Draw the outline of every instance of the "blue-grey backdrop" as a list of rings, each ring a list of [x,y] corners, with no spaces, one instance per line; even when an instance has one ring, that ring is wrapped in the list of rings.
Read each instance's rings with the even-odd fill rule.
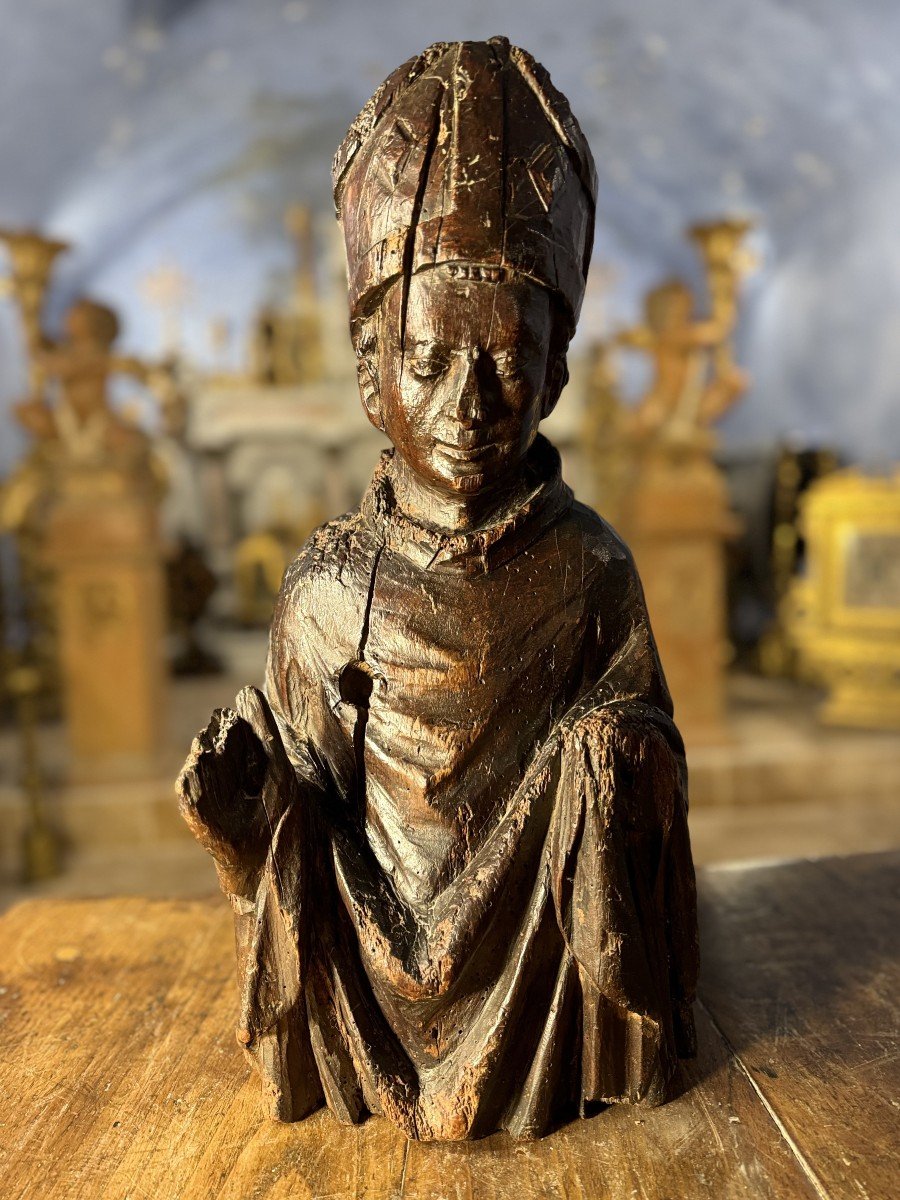
[[[124,346],[152,355],[162,344],[161,314],[148,303],[142,280],[162,263],[177,263],[191,283],[184,333],[188,350],[201,362],[210,358],[209,321],[226,316],[239,334],[291,254],[282,229],[282,210],[293,200],[328,210],[330,158],[350,119],[390,69],[433,40],[506,34],[541,58],[569,99],[595,149],[601,200],[594,262],[603,265],[585,312],[583,334],[634,317],[644,288],[668,272],[696,275],[696,263],[681,234],[686,223],[725,212],[752,214],[760,268],[747,286],[740,348],[754,379],[753,390],[724,426],[730,444],[790,436],[835,444],[852,457],[877,465],[897,456],[900,445],[900,6],[895,0],[479,0],[33,0],[0,0],[0,223],[37,225],[76,244],[61,266],[52,311],[83,290],[113,302],[125,318]],[[24,386],[16,325],[8,305],[0,302],[0,466],[8,464],[20,448],[7,408]]]

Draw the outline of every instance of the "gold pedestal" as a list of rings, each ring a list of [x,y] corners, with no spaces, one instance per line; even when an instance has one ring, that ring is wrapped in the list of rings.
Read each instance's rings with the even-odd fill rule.
[[[163,569],[154,498],[133,486],[125,472],[111,467],[67,468],[49,519],[43,554],[54,576],[64,708],[74,777],[83,779],[142,774],[155,768],[161,743],[165,684],[165,622]]]
[[[621,531],[632,550],[643,583],[651,622],[675,706],[675,717],[688,745],[720,743],[728,739],[725,717],[725,669],[731,655],[726,633],[725,542],[736,533],[737,521],[730,512],[724,479],[711,458],[712,437],[698,433],[682,442],[652,442],[636,451],[639,466],[634,487],[623,510]]]

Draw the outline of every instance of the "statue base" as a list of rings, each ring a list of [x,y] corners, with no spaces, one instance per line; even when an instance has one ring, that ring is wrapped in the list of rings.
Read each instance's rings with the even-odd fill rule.
[[[163,573],[154,497],[136,488],[123,471],[101,466],[66,470],[59,496],[50,514],[44,546],[44,560],[53,575],[64,711],[74,779],[133,777],[158,772],[165,689],[165,609]]]
[[[695,436],[687,440],[663,442],[632,448],[637,466],[634,485],[623,504],[621,532],[633,553],[644,587],[650,618],[666,677],[674,702],[676,720],[687,745],[724,743],[730,740],[726,719],[725,671],[732,654],[726,635],[725,544],[737,531],[737,520],[730,511],[724,478],[712,459],[712,438]]]

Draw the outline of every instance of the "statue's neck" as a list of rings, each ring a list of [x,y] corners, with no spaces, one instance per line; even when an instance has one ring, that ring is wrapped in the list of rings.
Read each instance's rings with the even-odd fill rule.
[[[415,520],[452,533],[462,533],[499,524],[517,510],[527,500],[534,490],[534,479],[529,479],[527,471],[518,473],[509,481],[497,487],[481,490],[474,494],[453,493],[442,490],[416,476],[396,452],[392,466],[391,481],[396,501],[401,511]]]

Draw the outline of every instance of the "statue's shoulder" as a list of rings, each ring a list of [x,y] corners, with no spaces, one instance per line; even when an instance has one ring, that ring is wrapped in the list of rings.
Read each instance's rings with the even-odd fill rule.
[[[571,561],[577,557],[578,576],[587,607],[603,615],[608,623],[611,613],[620,612],[631,622],[644,614],[643,590],[633,556],[627,544],[610,524],[588,505],[575,501],[567,516],[570,544],[569,557]]]
[[[323,587],[331,589],[335,581],[346,587],[358,564],[365,558],[370,535],[367,524],[362,518],[359,509],[354,509],[314,529],[287,569],[283,578],[279,599],[279,606],[287,604],[294,608],[313,602]]]
[[[588,553],[601,565],[608,565],[614,570],[629,574],[635,571],[634,562],[629,548],[612,526],[594,510],[585,504],[576,500],[566,515],[565,522],[574,540],[580,543],[581,552]]]

